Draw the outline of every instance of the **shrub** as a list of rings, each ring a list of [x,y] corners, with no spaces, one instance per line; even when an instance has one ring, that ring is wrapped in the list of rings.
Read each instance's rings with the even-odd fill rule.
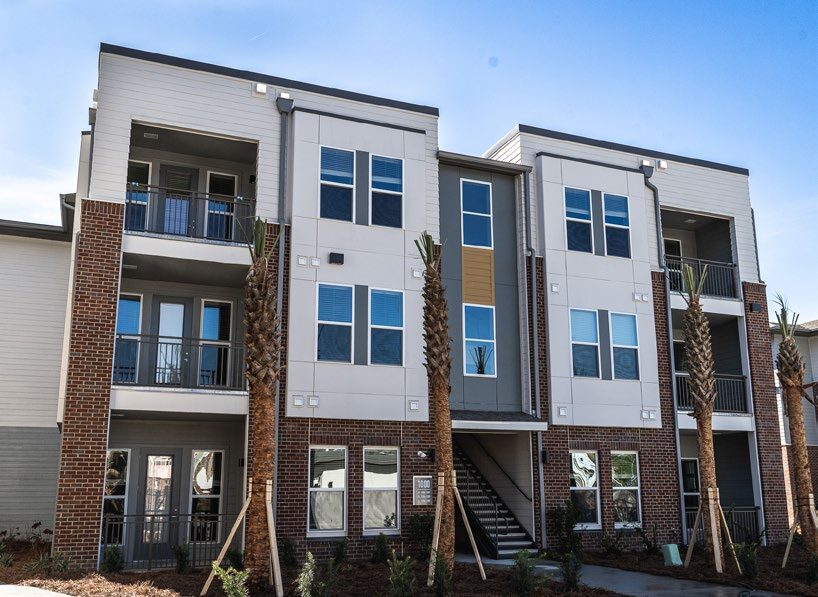
[[[581,577],[581,573],[582,563],[576,556],[574,553],[568,552],[563,557],[560,564],[560,569],[565,587],[569,591],[577,590],[579,588],[579,584]]]
[[[519,550],[515,556],[515,560],[511,570],[511,583],[514,594],[526,597],[533,593],[538,583],[534,570],[534,564],[527,550]]]
[[[438,554],[436,558],[435,571],[432,588],[437,597],[444,597],[450,594],[452,585],[451,573],[445,563],[443,557]]]
[[[239,550],[233,548],[229,548],[226,553],[226,558],[228,562],[229,566],[238,571],[242,570],[244,569],[243,560],[243,553]]]
[[[7,552],[2,552],[4,553],[0,553],[0,568],[5,568],[9,567],[13,564],[14,558],[12,554]]]
[[[63,573],[68,572],[70,565],[70,561],[69,557],[65,554],[59,551],[54,551],[51,557],[51,573]]]
[[[100,569],[104,572],[119,572],[123,570],[124,566],[124,556],[120,547],[111,545],[105,548],[100,565]]]
[[[806,582],[810,585],[814,584],[818,579],[818,556],[812,553],[810,560],[806,573]]]
[[[601,542],[604,553],[609,556],[617,556],[622,554],[622,532],[620,531],[612,535],[604,532],[601,538]]]
[[[240,571],[230,566],[226,569],[222,569],[215,561],[212,565],[215,574],[221,582],[223,591],[227,597],[249,597],[250,593],[247,586],[247,582],[249,571]]]
[[[651,531],[650,536],[646,530],[640,526],[635,526],[634,529],[637,535],[641,540],[646,554],[653,555],[657,555],[661,553],[661,549],[659,545],[657,526],[654,522],[651,527]]]
[[[298,565],[295,546],[291,538],[284,536],[279,541],[279,558],[282,565],[290,567],[295,567]]]
[[[57,573],[67,572],[69,568],[69,558],[61,552],[57,551],[52,555],[45,551],[41,551],[35,558],[26,564],[25,569],[28,572],[34,574],[42,574],[51,575]]]
[[[335,564],[340,564],[346,561],[347,555],[348,542],[346,538],[343,539],[335,543],[333,555],[332,559],[334,560]]]
[[[431,515],[414,515],[409,517],[407,524],[409,541],[415,546],[417,558],[424,561],[428,560],[430,556],[434,525],[434,517]]]
[[[190,550],[188,542],[183,544],[171,546],[172,551],[175,558],[176,568],[176,572],[181,574],[189,571],[191,567],[190,560]]]
[[[372,563],[381,563],[386,564],[389,560],[389,548],[387,538],[383,533],[379,533],[375,541],[373,553],[371,559]]]
[[[398,558],[393,549],[391,559],[388,564],[389,568],[389,594],[393,597],[411,597],[415,592],[415,588],[416,580],[414,572],[414,560],[410,557],[402,558]]]
[[[575,504],[569,500],[562,506],[557,506],[550,511],[551,516],[554,527],[558,550],[560,554],[572,553],[578,556],[581,552],[581,537],[576,530],[576,526],[579,521],[579,512]]]
[[[734,550],[742,571],[742,575],[751,581],[757,577],[759,572],[758,555],[758,544],[754,542],[734,544]]]
[[[330,597],[336,582],[336,573],[334,561],[329,559],[321,571],[311,552],[307,552],[306,560],[295,581],[296,591],[301,597]]]
[[[311,552],[307,551],[306,560],[295,580],[296,592],[302,597],[313,597],[313,586],[315,581],[317,570],[317,565]]]

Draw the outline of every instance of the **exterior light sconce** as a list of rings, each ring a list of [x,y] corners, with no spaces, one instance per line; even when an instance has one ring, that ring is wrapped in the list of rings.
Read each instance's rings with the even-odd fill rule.
[[[417,451],[417,456],[422,459],[428,459],[434,462],[435,460],[435,450],[433,449],[421,450]]]
[[[750,312],[753,313],[761,313],[763,310],[761,303],[754,302],[750,304]]]

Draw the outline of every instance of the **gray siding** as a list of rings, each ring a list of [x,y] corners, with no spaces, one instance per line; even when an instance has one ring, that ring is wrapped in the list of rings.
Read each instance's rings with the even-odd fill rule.
[[[754,501],[748,437],[747,433],[728,433],[714,435],[714,443],[718,485],[722,504],[726,507],[730,505],[741,506],[754,506]]]

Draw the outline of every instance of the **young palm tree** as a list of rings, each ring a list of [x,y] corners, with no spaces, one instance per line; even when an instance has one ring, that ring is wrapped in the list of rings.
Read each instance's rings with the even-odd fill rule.
[[[438,550],[437,554],[451,573],[454,562],[454,494],[451,484],[453,465],[450,406],[449,405],[451,361],[447,303],[441,276],[441,252],[437,249],[431,236],[425,231],[415,243],[425,266],[423,295],[424,301],[423,317],[426,367],[429,382],[431,407],[434,413],[435,435],[435,452],[438,473],[443,473],[445,479]]]
[[[275,274],[270,264],[271,257],[278,244],[279,235],[268,241],[266,222],[257,217],[254,222],[252,241],[249,245],[252,263],[245,278],[245,357],[252,427],[250,431],[253,453],[248,474],[254,480],[250,504],[246,514],[245,563],[255,584],[265,582],[270,558],[266,505],[266,480],[273,480],[275,451],[275,389],[280,371],[281,334],[276,306],[278,289]],[[279,246],[278,259],[284,258]]]
[[[778,294],[775,301],[779,307],[776,316],[782,339],[779,345],[776,360],[779,378],[782,386],[782,403],[784,412],[788,417],[791,441],[791,447],[794,469],[797,516],[805,546],[810,553],[818,553],[818,535],[810,511],[809,496],[813,491],[805,431],[802,396],[809,398],[804,390],[804,380],[805,366],[794,336],[797,327],[798,315],[790,310],[786,300]]]
[[[692,416],[696,419],[700,482],[701,518],[709,525],[711,520],[708,496],[708,489],[717,489],[717,484],[712,427],[712,417],[716,395],[715,382],[715,370],[709,322],[702,309],[700,298],[707,272],[707,265],[698,277],[690,265],[684,265],[682,270],[687,306],[683,319],[683,331],[685,338],[685,353],[687,364],[689,390],[693,403]],[[712,532],[704,532],[705,547],[708,554],[712,554],[715,562],[717,553],[720,561],[724,561],[719,523],[715,527],[717,541],[714,542]],[[715,520],[720,520],[720,512],[715,512]]]

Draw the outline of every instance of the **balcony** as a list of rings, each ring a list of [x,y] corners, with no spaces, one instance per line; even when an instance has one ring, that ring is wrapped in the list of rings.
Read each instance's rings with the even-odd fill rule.
[[[126,190],[125,230],[129,232],[142,232],[179,237],[195,238],[228,243],[246,243],[252,231],[252,223],[255,212],[255,201],[241,197],[172,189],[134,183],[129,183]]]
[[[714,407],[714,412],[727,413],[748,413],[746,385],[746,377],[741,375],[716,374],[716,397]],[[690,393],[689,382],[689,373],[680,372],[675,373],[678,403],[679,411],[693,411],[693,398]]]
[[[701,295],[722,298],[737,298],[737,269],[735,264],[685,257],[673,257],[668,255],[665,260],[666,262],[671,291],[686,293],[686,289],[682,274],[683,266],[688,264],[693,270],[698,280],[706,269],[706,274]]]
[[[759,513],[759,508],[755,506],[726,506],[722,505],[733,542],[738,543],[758,541],[760,536]],[[688,542],[692,534],[697,511],[696,509],[685,509],[685,516]],[[697,540],[703,543],[707,521],[701,520],[697,535]]]
[[[163,337],[152,335],[132,335],[118,334],[116,340],[112,384],[118,386],[133,386],[217,390],[241,390],[245,389],[244,368],[244,344],[182,337]]]

